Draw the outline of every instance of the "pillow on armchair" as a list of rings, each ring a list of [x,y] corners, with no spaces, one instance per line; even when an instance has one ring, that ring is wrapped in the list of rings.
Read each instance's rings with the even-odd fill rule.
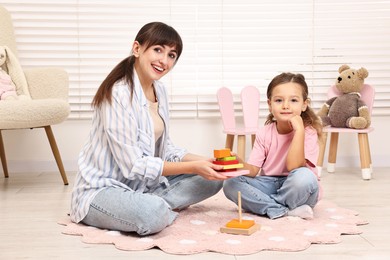
[[[23,70],[18,60],[13,53],[9,47],[5,46],[0,46],[0,66],[2,77],[2,81],[5,85],[7,80],[8,82],[7,75],[9,75],[9,79],[11,80],[11,88],[7,88],[11,91],[13,86],[15,92],[16,90],[17,99],[31,99],[26,78],[25,77]]]

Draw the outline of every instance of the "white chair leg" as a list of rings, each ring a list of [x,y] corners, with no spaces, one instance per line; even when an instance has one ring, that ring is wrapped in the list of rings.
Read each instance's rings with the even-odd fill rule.
[[[328,163],[327,166],[327,171],[330,173],[334,173],[335,171],[335,163]]]
[[[362,176],[363,180],[370,180],[371,178],[372,169],[370,168],[364,168],[366,169],[362,169]]]
[[[321,177],[322,171],[322,166],[316,166],[317,170],[318,177]]]

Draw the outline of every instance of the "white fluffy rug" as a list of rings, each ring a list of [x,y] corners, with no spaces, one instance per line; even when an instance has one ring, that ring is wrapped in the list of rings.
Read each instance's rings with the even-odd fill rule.
[[[81,236],[81,240],[86,243],[101,244],[112,244],[120,250],[145,250],[156,247],[169,254],[192,254],[209,251],[227,254],[242,255],[255,253],[263,250],[286,251],[300,251],[306,249],[312,244],[329,244],[341,242],[341,235],[345,234],[354,235],[362,233],[358,226],[368,223],[357,216],[357,212],[342,208],[327,200],[320,201],[314,210],[315,218],[311,220],[305,220],[295,217],[285,217],[273,220],[244,212],[243,219],[254,219],[256,223],[261,225],[261,229],[250,236],[226,234],[219,231],[220,227],[224,225],[229,221],[238,217],[236,205],[226,199],[220,192],[219,194],[201,203],[192,206],[182,212],[172,225],[168,227],[158,234],[142,237],[134,234],[108,230],[104,230],[79,224],[72,223],[69,218],[59,221],[59,224],[64,225],[63,234]]]

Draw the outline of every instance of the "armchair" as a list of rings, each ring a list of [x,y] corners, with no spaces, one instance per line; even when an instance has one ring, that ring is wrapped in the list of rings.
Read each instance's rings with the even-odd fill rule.
[[[63,181],[64,185],[68,184],[67,178],[51,126],[63,122],[68,116],[70,112],[70,107],[68,101],[68,74],[64,69],[58,68],[33,68],[25,70],[21,69],[17,80],[10,67],[3,63],[2,69],[10,74],[12,80],[18,89],[18,84],[21,80],[26,83],[27,90],[24,94],[27,98],[11,100],[0,100],[0,154],[3,171],[5,178],[9,177],[2,132],[6,130],[23,129],[44,128]],[[18,62],[18,56],[12,19],[9,13],[4,7],[0,6],[0,46],[9,50],[15,57],[14,61]],[[18,95],[21,94],[19,89]]]

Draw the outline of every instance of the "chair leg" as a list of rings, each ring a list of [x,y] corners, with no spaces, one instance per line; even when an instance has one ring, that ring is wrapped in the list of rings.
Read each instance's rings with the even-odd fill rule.
[[[229,148],[232,151],[233,150],[234,138],[236,136],[228,134],[227,133],[226,139],[225,148]]]
[[[251,135],[251,142],[252,148],[253,148],[256,138],[256,134],[252,134],[254,135]]]
[[[362,179],[367,180],[371,179],[371,175],[370,158],[370,150],[368,140],[368,134],[366,133],[359,133],[358,136],[359,147],[360,153],[361,168],[362,174]]]
[[[245,156],[246,139],[245,135],[238,135],[237,146],[237,153],[239,157],[240,158],[244,161],[246,161]]]
[[[371,154],[369,140],[368,135],[367,133],[367,137],[366,139],[368,150],[369,164],[370,168],[370,172],[373,173],[372,160]]]
[[[51,126],[44,126],[45,130],[54,156],[61,175],[64,185],[68,185],[68,181],[61,158],[56,142],[52,131]]]
[[[7,165],[5,152],[3,139],[2,136],[1,129],[0,132],[0,153],[1,161],[5,178],[9,178],[8,171]]]
[[[337,149],[338,143],[339,133],[334,132],[330,134],[332,135],[331,136],[329,149],[328,162],[328,166],[327,168],[328,172],[332,173],[335,172],[335,166],[337,155]]]
[[[324,158],[326,146],[327,140],[327,133],[325,132],[323,132],[319,141],[319,154],[318,158],[317,165],[318,176],[320,177],[322,172]]]

